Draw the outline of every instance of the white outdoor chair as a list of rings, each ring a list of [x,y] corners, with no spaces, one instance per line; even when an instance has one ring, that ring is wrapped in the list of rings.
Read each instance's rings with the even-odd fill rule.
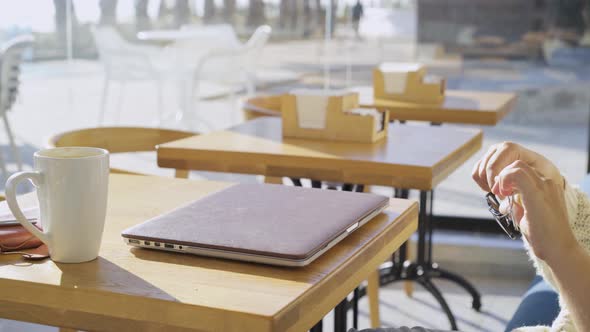
[[[11,148],[19,171],[23,169],[19,151],[15,143],[15,139],[6,113],[11,109],[15,102],[19,92],[20,80],[19,82],[20,68],[22,61],[24,51],[33,46],[34,38],[30,35],[24,35],[13,38],[0,46],[0,113],[2,117]],[[5,175],[6,173],[6,165],[0,152],[0,167]]]
[[[217,47],[229,48],[238,47],[242,45],[232,25],[228,24],[217,24],[209,25],[191,24],[182,26],[180,30],[187,33],[189,35],[192,42],[205,43],[205,51],[209,48],[219,48]],[[213,39],[209,38],[213,35]]]
[[[199,56],[195,69],[193,79],[189,84],[193,85],[188,87],[188,101],[187,110],[192,113],[198,111],[198,103],[200,99],[200,89],[203,82],[214,82],[226,86],[232,105],[236,105],[236,91],[245,88],[248,96],[254,95],[256,88],[256,68],[261,51],[266,44],[270,36],[272,30],[270,26],[265,25],[257,28],[247,42],[236,47],[222,48],[213,48],[204,54]]]
[[[163,57],[162,49],[158,47],[134,44],[127,41],[112,27],[107,26],[103,27],[96,27],[93,32],[99,56],[103,64],[105,72],[105,76],[101,100],[98,123],[102,126],[104,119],[108,97],[109,87],[112,80],[120,83],[121,87],[120,97],[117,104],[116,118],[117,123],[120,116],[120,110],[126,83],[130,81],[152,80],[155,84],[157,100],[158,118],[159,124],[162,120],[163,103],[162,99],[163,87],[163,77],[166,71],[164,62],[160,61]]]

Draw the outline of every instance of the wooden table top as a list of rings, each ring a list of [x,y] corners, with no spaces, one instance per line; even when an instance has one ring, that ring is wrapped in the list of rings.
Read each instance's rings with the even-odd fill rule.
[[[158,166],[179,169],[213,171],[234,173],[257,174],[276,177],[294,177],[370,185],[380,185],[412,189],[431,190],[482,147],[482,130],[439,126],[390,124],[388,137],[374,144],[283,138],[281,132],[281,118],[263,117],[239,125],[229,130],[214,132],[163,144],[158,147]]]
[[[374,98],[372,87],[368,86],[351,88],[360,93],[360,103],[362,107],[369,107],[381,109],[387,109],[390,113],[390,118],[397,120],[411,120],[444,123],[453,123],[487,125],[495,125],[509,113],[513,110],[516,100],[516,94],[512,93],[506,93],[460,90],[445,90],[445,102],[441,105],[422,104],[403,102],[399,102]]]
[[[302,331],[310,328],[334,307],[372,272],[414,232],[417,226],[418,207],[415,201],[392,199],[390,208],[359,229],[314,262],[305,268],[283,268],[127,247],[120,236],[121,230],[233,184],[228,183],[127,175],[110,175],[109,202],[104,236],[99,258],[91,262],[79,264],[57,264],[49,260],[38,262],[23,262],[18,255],[0,256],[0,317],[83,330],[120,331],[174,330],[179,331]],[[29,194],[19,199],[23,207],[36,205],[34,194]],[[7,210],[6,204],[2,203],[0,210]]]

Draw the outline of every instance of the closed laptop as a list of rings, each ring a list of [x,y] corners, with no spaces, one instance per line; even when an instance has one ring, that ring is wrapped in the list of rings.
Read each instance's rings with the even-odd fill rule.
[[[128,229],[122,233],[125,242],[132,246],[277,265],[294,266],[303,266],[308,264],[359,227],[370,220],[388,206],[389,198],[373,194],[326,190],[265,184],[236,184]]]

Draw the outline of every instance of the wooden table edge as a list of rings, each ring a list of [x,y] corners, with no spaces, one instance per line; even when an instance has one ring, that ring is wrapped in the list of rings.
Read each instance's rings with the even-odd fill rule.
[[[388,110],[390,115],[390,121],[398,120],[405,121],[419,121],[439,123],[447,123],[494,126],[498,124],[507,114],[511,112],[517,99],[517,95],[509,93],[500,93],[511,96],[495,111],[490,111],[454,109],[452,108],[441,110],[440,105],[434,104],[423,104],[409,105],[407,108],[402,105],[388,105],[390,101],[386,100],[380,100],[371,104],[361,104],[360,107],[365,108],[376,108],[382,110]],[[486,93],[486,91],[478,91],[481,93]],[[493,94],[498,92],[489,92]],[[422,109],[417,108],[422,107]]]
[[[162,329],[172,329],[180,331],[194,331],[195,325],[208,330],[219,330],[220,326],[225,330],[236,331],[245,326],[261,331],[270,331],[297,330],[299,326],[315,319],[293,322],[290,318],[284,316],[285,308],[276,315],[270,316],[234,311],[230,314],[234,317],[233,321],[241,321],[240,328],[232,324],[227,326],[222,323],[227,321],[228,310],[178,302],[164,299],[148,298],[137,295],[88,289],[81,292],[74,287],[65,290],[61,285],[41,284],[35,282],[9,279],[0,279],[3,291],[0,295],[0,317],[11,319],[74,329],[95,330],[97,320],[107,319],[110,325],[107,330],[125,330],[134,329],[147,330],[155,328]],[[366,275],[358,276],[344,284],[338,283],[333,294],[328,294],[323,301],[329,301],[332,307],[323,311],[324,315],[342,299],[336,301],[340,294],[347,294],[359,284],[393,252],[414,233],[417,227],[418,206],[416,201],[407,203],[408,207],[396,217],[397,221],[393,223],[369,241],[327,278],[304,293],[300,299],[288,305],[300,305],[312,290],[317,291],[317,287],[328,287],[326,283],[335,283],[333,274],[350,272],[350,261],[353,260],[366,271]],[[159,312],[168,317],[173,316],[177,319],[162,321],[147,313]],[[116,310],[117,306],[108,304],[125,302],[129,307],[129,311]],[[386,237],[391,239],[380,250],[376,243],[387,241]],[[368,256],[366,260],[358,258],[359,255]],[[374,257],[370,257],[373,252],[380,253]],[[163,302],[167,310],[161,311]],[[340,290],[345,284],[347,290]],[[396,231],[403,226],[401,233]],[[195,308],[200,314],[197,318]],[[367,245],[372,248],[366,250]],[[38,303],[33,306],[29,303]]]
[[[423,177],[430,177],[431,171],[429,167],[410,165],[394,165],[379,162],[356,160],[343,160],[333,159],[330,167],[323,166],[317,157],[309,157],[274,155],[269,153],[232,151],[205,149],[199,149],[198,156],[191,156],[181,160],[169,155],[186,153],[192,149],[178,148],[172,148],[164,146],[160,146],[157,151],[157,163],[159,167],[186,170],[193,170],[236,173],[277,177],[294,177],[318,179],[325,181],[345,182],[395,187],[399,186],[403,188],[403,184],[393,183],[389,180],[361,181],[355,175],[355,170],[369,164],[371,168],[379,168],[379,172],[374,172],[374,178],[395,176],[400,178],[415,177],[418,171]],[[257,166],[242,167],[238,170],[235,165],[240,163],[241,158],[254,158],[259,161]],[[418,181],[414,182],[415,189],[431,189],[431,180],[423,179],[418,186]],[[273,164],[270,168],[264,164],[269,158],[273,158]],[[219,161],[213,163],[212,158],[202,158],[213,154]],[[289,169],[289,175],[283,174],[279,169]],[[225,161],[229,159],[233,160],[231,164]],[[190,165],[199,164],[198,168]],[[337,176],[329,175],[338,172]],[[251,162],[244,162],[251,165]]]
[[[472,139],[465,143],[452,154],[444,158],[433,167],[433,175],[431,188],[433,189],[449,176],[449,174],[455,171],[483,147],[483,131],[478,128],[478,134],[471,138]],[[456,151],[465,149],[463,154],[457,157],[456,155]],[[441,168],[445,171],[438,172],[434,171],[434,170]]]
[[[289,307],[282,310],[273,322],[274,330],[279,331],[297,331],[308,330],[312,327],[359,285],[400,247],[417,230],[418,220],[418,203],[412,200],[407,209],[397,217],[397,222],[390,224],[387,229],[367,243],[357,252],[355,256],[350,258],[332,273],[330,278],[326,277],[323,281],[306,291],[304,295],[295,302],[291,303]],[[288,310],[292,312],[292,306],[299,306],[301,310],[315,310],[314,315],[308,315],[305,320],[297,319],[301,317],[289,317],[284,313]],[[308,293],[317,292],[319,287],[326,288],[328,292],[321,302],[308,303]],[[350,275],[356,271],[363,271],[352,278],[348,278],[346,283],[338,282],[339,277],[333,275],[338,274]],[[295,325],[287,326],[295,320]],[[379,246],[379,242],[384,244]]]

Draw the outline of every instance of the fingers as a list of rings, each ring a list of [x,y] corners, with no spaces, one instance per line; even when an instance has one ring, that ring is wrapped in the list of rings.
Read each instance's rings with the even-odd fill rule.
[[[518,223],[524,215],[524,209],[521,201],[516,199],[520,194],[516,194],[510,199],[503,199],[500,204],[499,211],[503,214],[508,214],[510,211],[514,220],[514,221]]]
[[[491,191],[495,183],[496,176],[509,164],[519,159],[520,145],[510,142],[505,142],[500,144],[494,145],[488,149],[488,150],[472,170],[472,179],[485,191]]]
[[[507,199],[503,199],[500,201],[500,205],[498,210],[503,214],[505,214],[509,212],[511,208],[511,205],[509,200]]]
[[[516,161],[503,169],[497,177],[497,183],[493,188],[494,195],[509,196],[517,192],[522,194],[522,200],[524,205],[526,205],[526,201],[540,194],[540,187],[543,180],[541,176],[530,166],[526,163],[522,161]]]
[[[485,166],[485,170],[486,180],[491,189],[494,185],[496,176],[507,166],[517,160],[520,160],[516,143],[504,142],[498,146],[495,153],[490,157]]]
[[[482,190],[486,191],[486,190],[482,185],[479,180],[480,180],[479,173],[479,169],[481,162],[482,164],[482,159],[480,159],[474,166],[472,170],[472,179],[479,185]]]
[[[518,225],[519,229],[521,227],[520,223],[524,216],[524,209],[521,204],[522,203],[514,202],[514,204],[512,208],[512,214],[514,222]]]
[[[496,146],[492,146],[486,153],[479,161],[475,166],[472,171],[472,179],[479,185],[481,189],[488,192],[492,190],[488,183],[486,173],[486,165],[488,161],[493,155],[496,151]]]

